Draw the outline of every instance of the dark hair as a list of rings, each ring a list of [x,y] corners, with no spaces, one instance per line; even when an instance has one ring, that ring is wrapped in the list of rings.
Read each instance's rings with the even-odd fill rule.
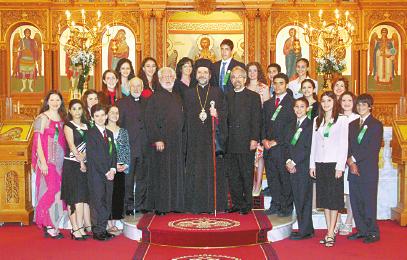
[[[325,91],[321,96],[321,103],[324,96],[326,96],[332,99],[333,99],[333,103],[332,118],[334,119],[334,123],[336,123],[337,120],[339,115],[339,109],[338,102],[336,98],[336,96],[333,91]],[[319,113],[317,118],[316,119],[316,132],[319,128],[320,127],[325,115],[325,111],[323,110],[322,105],[319,108]]]
[[[118,62],[115,69],[116,74],[118,77],[120,86],[122,84],[121,79],[121,73],[120,71],[121,67],[124,63],[128,63],[130,67],[130,73],[128,77],[128,80],[130,80],[135,77],[135,72],[132,63],[129,59],[125,58],[123,58],[118,61]]]
[[[234,47],[234,44],[232,40],[228,39],[224,39],[221,43],[220,46],[225,45],[229,46],[232,51]]]
[[[360,95],[359,95],[356,100],[356,104],[363,103],[367,103],[370,109],[373,106],[374,102],[373,97],[369,94],[365,93]]]
[[[309,69],[310,64],[308,59],[304,58],[299,58],[298,60],[297,58],[296,65],[300,62],[302,61],[302,62],[306,63],[306,65]],[[306,74],[306,76],[309,76],[309,72],[307,69]]]
[[[107,98],[108,94],[108,91],[107,84],[104,83],[103,80],[106,80],[106,75],[109,73],[111,73],[115,75],[116,79],[120,78],[119,77],[115,70],[107,69],[109,70],[105,70],[102,76],[102,92]],[[122,98],[121,97],[121,90],[119,86],[119,82],[118,82],[115,87],[116,93],[116,99]]]
[[[311,84],[313,89],[315,90],[316,88],[315,82],[311,79],[307,79],[309,78],[305,79],[301,82],[301,86],[300,90],[301,88],[302,90],[303,84],[307,82]],[[318,101],[318,97],[316,93],[314,91],[313,94],[313,98],[317,101]]]
[[[50,96],[54,94],[59,96],[60,100],[61,100],[61,104],[58,110],[58,113],[61,119],[61,120],[65,121],[66,119],[67,114],[63,99],[61,93],[56,90],[50,90],[47,94],[45,98],[42,106],[40,110],[40,114],[44,112],[49,110],[49,103]]]
[[[152,61],[154,62],[156,66],[156,70],[154,74],[153,73],[152,84],[152,89],[155,91],[160,85],[158,77],[158,72],[159,68],[157,62],[154,58],[150,57],[145,57],[147,58],[144,58],[141,64],[140,70],[139,71],[138,76],[143,82],[144,89],[149,89],[149,84],[147,76],[144,71],[143,69],[147,61]]]
[[[353,113],[357,113],[356,108],[356,97],[353,93],[349,91],[345,91],[339,98],[338,102],[340,113],[344,114],[344,111],[342,107],[342,100],[343,96],[348,95],[352,97],[353,104],[352,111]]]
[[[340,77],[335,80],[334,81],[332,87],[333,88],[335,87],[336,83],[340,81],[344,82],[345,90],[345,92],[349,91],[349,82],[346,78],[342,77]]]
[[[118,106],[114,105],[110,105],[106,107],[105,110],[106,114],[108,114],[113,107],[117,108],[119,110]],[[105,124],[107,125],[108,123],[108,117]],[[116,125],[119,126],[119,121],[118,122],[117,120]]]
[[[98,97],[98,101],[99,100],[99,96],[97,92],[96,91],[92,89],[87,89],[89,90],[85,91],[81,98],[83,106],[85,113],[86,119],[89,120],[91,119],[91,117],[89,113],[89,108],[87,103],[87,99],[89,95],[94,94]]]
[[[301,101],[305,103],[307,108],[308,106],[309,108],[309,102],[305,97],[301,97],[295,100],[294,101],[294,107],[295,105],[298,101]]]
[[[265,78],[264,73],[260,64],[261,63],[255,62],[249,62],[246,66],[246,72],[248,73],[250,65],[251,66],[255,66],[257,69],[258,74],[257,79],[257,81],[263,83],[263,84],[267,84],[267,82]],[[250,81],[251,80],[247,80],[246,82],[246,86],[249,85]]]
[[[99,111],[104,111],[106,114],[106,107],[104,105],[100,104],[95,104],[91,109],[91,115],[93,119],[95,113]]]
[[[193,70],[193,64],[194,66],[193,60],[188,57],[184,57],[180,59],[176,66],[176,78],[181,79],[182,75],[182,69],[183,65],[184,65],[189,62],[191,65]],[[191,78],[193,74],[194,76],[194,73],[192,69]]]
[[[69,106],[68,107],[70,111],[75,104],[80,104],[82,108],[82,110],[84,110],[84,107],[84,106],[81,100],[77,99],[73,99],[69,102]],[[86,123],[87,122],[86,118],[85,111],[83,111],[82,115],[81,117],[81,121],[82,123]],[[68,113],[67,117],[67,121],[69,121],[73,120],[73,118],[71,114],[72,113]]]
[[[278,73],[278,74],[274,76],[273,80],[276,80],[274,79],[279,78],[284,79],[284,80],[286,83],[287,85],[289,82],[289,80],[287,75],[283,73]]]
[[[275,67],[273,68],[277,68],[278,73],[281,73],[281,66],[279,64],[275,63],[270,63],[272,64],[268,65],[267,70],[270,68]]]

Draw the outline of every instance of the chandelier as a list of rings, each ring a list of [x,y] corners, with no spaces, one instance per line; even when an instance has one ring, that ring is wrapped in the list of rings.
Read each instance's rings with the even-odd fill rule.
[[[349,11],[345,11],[344,15],[341,15],[338,9],[334,10],[335,19],[333,22],[328,24],[323,18],[323,12],[321,9],[319,12],[318,18],[312,20],[310,12],[308,15],[308,23],[303,24],[305,42],[313,47],[313,53],[315,57],[320,58],[334,57],[336,60],[340,61],[345,58],[346,47],[350,46],[352,42],[352,38],[354,35],[354,27],[349,18]]]

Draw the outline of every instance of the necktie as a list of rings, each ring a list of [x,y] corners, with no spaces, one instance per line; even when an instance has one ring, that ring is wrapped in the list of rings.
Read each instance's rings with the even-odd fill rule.
[[[364,122],[364,121],[361,117],[359,124],[359,128],[361,128]]]
[[[298,129],[300,126],[300,120],[298,120],[296,125],[296,129]]]
[[[223,88],[224,84],[223,83],[225,75],[226,63],[228,62],[222,62],[221,71],[220,73],[219,86],[221,86],[222,91],[224,91],[224,86]]]
[[[106,130],[104,130],[103,133],[103,137],[105,142],[107,143],[108,141]]]
[[[280,102],[280,98],[277,97],[275,101],[275,107],[277,108],[278,107]]]

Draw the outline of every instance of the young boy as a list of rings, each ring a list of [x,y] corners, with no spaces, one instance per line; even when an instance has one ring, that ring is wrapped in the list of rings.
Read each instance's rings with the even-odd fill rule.
[[[361,94],[356,101],[356,107],[360,118],[350,123],[349,128],[349,150],[347,162],[350,168],[348,177],[349,183],[351,205],[357,230],[357,232],[347,237],[350,240],[363,239],[363,243],[372,243],[380,240],[379,230],[376,222],[378,178],[379,174],[378,163],[379,153],[381,146],[381,142],[383,135],[383,127],[382,123],[371,115],[371,110],[373,103],[373,99],[371,95],[367,94]]]
[[[274,78],[275,95],[270,99],[264,103],[263,112],[262,142],[264,146],[264,157],[266,168],[266,172],[267,180],[270,191],[272,197],[272,201],[269,209],[264,212],[267,214],[277,214],[281,217],[286,217],[291,215],[293,208],[293,201],[291,187],[288,173],[285,166],[284,153],[284,143],[288,128],[295,122],[296,118],[293,108],[294,106],[294,99],[287,93],[288,77],[282,73],[278,73]]]
[[[309,175],[309,165],[312,136],[312,129],[313,123],[307,116],[307,110],[309,103],[307,99],[302,97],[295,101],[294,106],[294,111],[297,117],[296,124],[291,126],[286,137],[286,153],[285,157],[286,161],[286,168],[290,175],[290,181],[292,189],[294,201],[298,224],[298,232],[292,232],[289,239],[298,240],[312,238],[314,234],[314,230],[312,220],[312,181]]]
[[[93,239],[101,241],[107,240],[115,236],[106,231],[107,223],[111,212],[113,185],[113,181],[116,170],[116,149],[115,149],[113,133],[109,130],[105,128],[105,124],[107,117],[104,106],[97,104],[91,108],[91,115],[95,122],[95,126],[88,131],[87,140],[87,151],[88,183],[89,189]]]

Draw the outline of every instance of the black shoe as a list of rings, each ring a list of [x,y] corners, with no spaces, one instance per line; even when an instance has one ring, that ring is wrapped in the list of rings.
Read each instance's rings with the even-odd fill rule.
[[[244,208],[240,210],[239,213],[241,215],[247,215],[249,213],[249,209],[245,208]]]
[[[56,235],[50,235],[52,234],[48,233],[48,230],[55,229],[52,227],[45,227],[43,228],[44,232],[44,237],[47,238],[57,239],[58,240],[64,238],[64,236],[60,233],[59,233]]]
[[[365,238],[366,236],[361,234],[357,232],[358,233],[355,233],[347,237],[348,240],[355,240]]]
[[[86,240],[86,239],[83,235],[82,236],[80,232],[77,232],[81,229],[76,229],[78,230],[71,230],[71,234],[70,232],[71,238],[72,240],[76,240],[81,241]],[[80,235],[79,237],[78,235],[78,237],[73,234],[76,233]]]
[[[364,244],[365,243],[372,243],[376,242],[380,240],[380,237],[377,235],[369,235],[367,236],[363,239]]]
[[[277,215],[279,216],[277,217],[287,217],[292,215],[292,210],[280,210]]]
[[[280,210],[278,209],[280,208],[275,207],[271,207],[263,212],[267,215],[273,215],[278,214]]]
[[[227,213],[232,213],[240,211],[240,209],[234,206],[233,207],[226,210]]]
[[[314,237],[314,233],[307,234],[305,235],[300,235],[298,232],[296,235],[292,234],[293,235],[290,235],[289,239],[294,240],[300,240],[309,239]]]
[[[116,237],[115,236],[115,235],[110,233],[106,231],[104,234],[108,240],[109,239]]]
[[[263,189],[263,191],[262,191],[264,196],[271,196],[270,190],[269,187],[265,187],[267,188]]]
[[[158,216],[162,216],[166,215],[166,212],[157,211],[157,210],[153,213]]]
[[[126,210],[126,215],[130,216],[134,216],[135,215],[135,211],[133,210]]]
[[[93,234],[93,239],[96,240],[100,241],[104,241],[108,240],[108,239],[105,234],[106,233],[101,233],[103,234]]]
[[[143,209],[141,209],[140,212],[142,214],[146,214],[150,211]]]

